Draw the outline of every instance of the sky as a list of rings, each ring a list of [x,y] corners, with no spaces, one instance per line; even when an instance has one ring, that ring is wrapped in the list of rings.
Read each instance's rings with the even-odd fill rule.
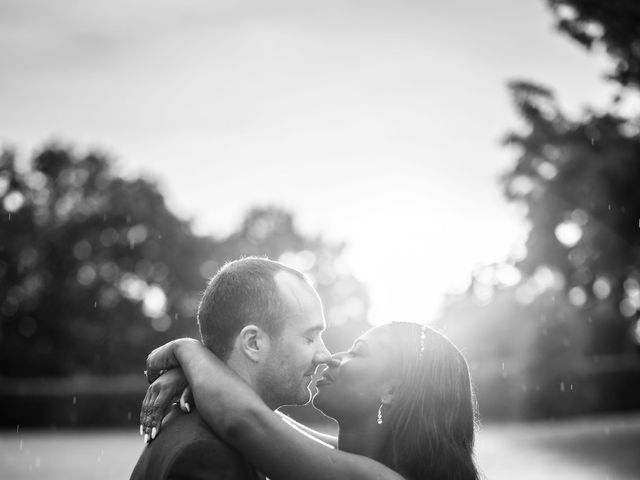
[[[613,90],[602,78],[608,64],[602,54],[590,54],[554,30],[552,16],[543,0],[358,1],[350,0],[317,2],[290,0],[224,2],[216,0],[171,1],[1,0],[0,5],[0,145],[15,147],[25,157],[49,140],[63,141],[81,150],[98,148],[112,154],[124,175],[143,175],[158,182],[171,208],[182,217],[191,219],[198,232],[220,236],[235,230],[250,207],[272,205],[291,209],[302,232],[348,242],[347,260],[358,277],[370,286],[373,302],[372,321],[427,320],[435,315],[445,292],[462,287],[477,266],[506,259],[521,245],[527,230],[520,213],[503,199],[498,179],[518,155],[500,144],[507,132],[524,128],[515,112],[506,85],[510,79],[530,79],[552,88],[566,111],[577,115],[587,106],[606,106]]]

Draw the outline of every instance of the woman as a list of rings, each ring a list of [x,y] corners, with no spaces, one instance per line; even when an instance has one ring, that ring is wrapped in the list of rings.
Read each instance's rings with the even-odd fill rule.
[[[197,341],[184,339],[172,342],[152,352],[146,362],[150,373],[181,366],[191,388],[200,413],[216,433],[243,453],[248,460],[272,479],[324,478],[377,478],[477,480],[478,474],[473,461],[473,446],[476,411],[466,361],[460,352],[445,338],[434,330],[411,323],[395,323],[371,329],[357,339],[349,351],[334,355],[332,363],[317,383],[318,392],[313,402],[316,407],[339,423],[338,450],[332,450],[306,438],[284,424],[242,380]],[[146,433],[159,428],[159,418],[142,413],[141,422]],[[148,393],[142,411],[157,403],[156,393]],[[176,391],[180,381],[174,373],[171,384],[163,387],[164,391]]]

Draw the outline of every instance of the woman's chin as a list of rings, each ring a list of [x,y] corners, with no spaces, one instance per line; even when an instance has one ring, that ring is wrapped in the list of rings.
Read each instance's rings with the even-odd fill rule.
[[[312,399],[312,403],[315,408],[320,411],[326,416],[333,418],[332,411],[332,402],[327,397],[326,392],[323,392],[322,388],[318,388],[318,392]]]

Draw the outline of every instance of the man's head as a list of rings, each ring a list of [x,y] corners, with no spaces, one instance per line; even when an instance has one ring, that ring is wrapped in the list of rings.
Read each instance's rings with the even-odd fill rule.
[[[273,408],[286,404],[302,404],[308,402],[310,398],[308,387],[312,374],[318,364],[326,362],[330,357],[320,335],[326,325],[319,297],[303,274],[280,263],[261,258],[250,257],[228,263],[211,279],[201,301],[198,313],[198,322],[203,343],[217,355],[245,377],[269,406]]]

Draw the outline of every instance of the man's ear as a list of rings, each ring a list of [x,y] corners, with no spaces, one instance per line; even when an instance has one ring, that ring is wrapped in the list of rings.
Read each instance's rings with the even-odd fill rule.
[[[263,358],[270,348],[269,337],[261,328],[255,325],[248,325],[243,327],[236,340],[239,351],[252,361],[257,363]]]

